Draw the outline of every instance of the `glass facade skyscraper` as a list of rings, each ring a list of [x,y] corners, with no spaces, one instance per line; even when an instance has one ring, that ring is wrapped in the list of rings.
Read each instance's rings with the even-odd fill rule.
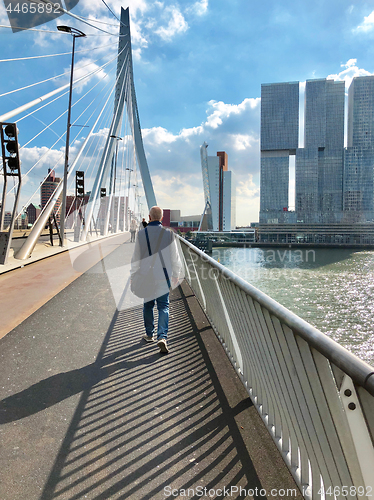
[[[288,206],[289,162],[289,155],[294,154],[298,146],[299,112],[299,82],[290,82],[289,83],[267,84],[261,85],[261,158],[260,201],[260,223],[272,223],[284,222]]]
[[[306,223],[362,222],[374,220],[374,203],[373,199],[374,179],[374,76],[354,78],[348,92],[348,147],[344,150],[344,116],[345,82],[323,79],[307,81],[305,91],[305,111],[304,148],[296,148],[295,177],[295,221]],[[288,208],[288,154],[294,154],[296,127],[298,132],[298,114],[294,111],[299,98],[298,84],[263,84],[261,92],[261,172],[260,223],[277,223],[286,222],[285,218]],[[291,221],[290,213],[286,221]]]
[[[305,114],[304,147],[296,152],[295,189],[295,200],[297,219],[301,222],[313,223],[338,222],[342,209],[343,156],[344,140],[344,110],[345,88],[344,82],[335,82],[331,80],[307,80],[305,90]]]
[[[348,94],[348,146],[344,155],[343,205],[345,214],[345,219],[354,222],[361,222],[374,219],[374,204],[373,200],[374,192],[374,76],[354,78],[350,86]]]
[[[299,111],[299,82],[290,82],[288,83],[266,84],[261,85],[261,151],[278,150],[294,150],[298,147]]]

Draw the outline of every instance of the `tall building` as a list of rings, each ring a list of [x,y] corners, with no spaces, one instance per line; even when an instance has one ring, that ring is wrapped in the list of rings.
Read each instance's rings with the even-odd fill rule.
[[[32,225],[32,223],[33,225],[39,216],[41,211],[41,210],[39,206],[35,204],[31,203],[30,203],[26,210],[26,211],[28,218],[28,223]]]
[[[41,185],[40,191],[41,197],[41,209],[43,209],[48,202],[51,196],[52,196],[60,182],[60,178],[56,178],[54,170],[48,168],[48,176],[45,180]],[[60,208],[62,201],[62,193],[58,199],[54,207],[53,211],[56,216],[57,224],[60,220]]]
[[[261,172],[260,223],[280,223],[291,222],[314,223],[363,222],[374,220],[374,76],[354,78],[348,92],[348,147],[344,150],[344,114],[345,86],[344,82],[323,79],[307,81],[305,91],[304,148],[297,148],[297,141],[299,121],[298,116],[299,89],[297,83],[282,83],[262,85],[261,94]],[[288,213],[289,167],[289,155],[295,154],[295,216]]]
[[[204,142],[200,149],[205,202],[204,214],[207,216],[208,229],[215,231],[230,231],[236,227],[236,209],[235,211],[236,198],[235,193],[236,191],[232,172],[228,171],[228,155],[224,152],[217,152],[217,156],[207,156],[207,150],[208,144]]]
[[[343,178],[344,119],[345,82],[334,82],[333,80],[321,79],[307,81],[305,91],[305,115],[304,148],[299,148],[296,153],[295,184],[295,207],[297,214],[297,219],[301,222],[310,223],[337,222],[342,211],[342,198],[341,193]]]
[[[343,203],[346,220],[354,222],[362,222],[373,219],[374,209],[373,197],[374,189],[374,76],[355,77],[349,87],[348,96],[348,145],[344,155],[344,170]]]
[[[288,83],[266,84],[261,85],[261,166],[260,189],[260,223],[275,223],[286,222],[289,203],[288,196],[289,188],[289,156],[295,154],[298,147],[299,110],[299,82],[290,82]]]

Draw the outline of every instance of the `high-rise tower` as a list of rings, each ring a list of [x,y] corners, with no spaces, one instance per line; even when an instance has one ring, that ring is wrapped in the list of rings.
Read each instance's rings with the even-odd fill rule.
[[[265,84],[261,85],[261,158],[260,201],[260,223],[276,223],[285,221],[285,215],[288,210],[289,162],[289,156],[294,155],[298,146],[299,106],[299,83],[294,81],[289,83]]]
[[[48,176],[45,180],[41,185],[40,189],[41,201],[41,207],[42,211],[47,204],[51,196],[55,191],[60,182],[60,178],[56,178],[54,170],[48,168]],[[62,201],[62,195],[61,193],[54,207],[53,211],[56,215],[56,221],[59,223],[61,215],[60,212],[60,208]]]
[[[235,205],[236,201],[234,180],[232,174],[228,169],[228,155],[225,151],[217,152],[217,156],[207,156],[207,150],[208,144],[204,142],[200,149],[205,201],[205,207],[204,212],[207,216],[208,222],[208,229],[215,231],[230,231],[235,228],[236,223],[235,218]]]
[[[344,170],[343,203],[346,219],[353,222],[363,222],[367,220],[373,220],[374,214],[374,202],[373,198],[374,188],[374,76],[354,78],[349,88],[348,97],[348,146],[344,153]]]
[[[334,82],[333,80],[322,79],[307,81],[305,91],[305,115],[304,148],[297,149],[296,158],[295,181],[295,207],[299,221],[311,223],[326,222],[336,222],[342,210],[343,157],[344,137],[344,106],[345,86],[344,82]]]

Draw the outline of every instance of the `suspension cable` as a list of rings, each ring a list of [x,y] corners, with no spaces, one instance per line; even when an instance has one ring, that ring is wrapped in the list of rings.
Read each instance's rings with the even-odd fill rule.
[[[68,15],[97,30],[110,35],[118,36],[118,34],[114,34],[106,31],[98,27],[91,24],[79,16],[73,14],[69,11],[65,10],[63,7],[55,5],[54,3],[49,1],[50,0],[33,0],[37,3],[42,3],[48,5],[48,4],[54,6],[56,10]]]
[[[115,13],[113,12],[105,1],[106,0],[102,0],[102,1],[107,8],[114,17],[122,24],[120,20],[116,15],[117,14],[113,14]]]
[[[70,55],[71,57],[71,50],[70,52],[55,54],[44,55],[32,56],[16,58],[6,59],[2,59],[1,58],[0,63],[7,62],[19,61],[24,60],[28,60],[44,58],[54,57],[66,55]],[[112,42],[109,44],[97,47],[75,51],[75,54],[79,53],[88,52],[95,50],[101,49],[110,46],[115,45],[119,42],[115,41],[117,42]]]
[[[37,165],[52,149],[57,143],[66,133],[66,130],[60,137],[39,159],[29,170],[23,177],[27,176]],[[23,207],[19,213],[17,217],[21,216],[20,215],[29,204],[34,197],[38,192],[40,188],[39,185],[38,187],[31,197],[30,197],[28,201]],[[109,89],[106,95],[100,101],[97,106],[86,121],[86,123],[90,120],[94,113],[99,107],[104,98],[107,96],[110,91],[110,89]],[[53,166],[53,170],[56,167],[63,157],[63,153],[62,152]],[[80,133],[79,131],[73,140],[72,144],[74,143]],[[44,179],[42,183],[45,181],[49,174],[46,174],[48,175],[44,177]]]
[[[36,135],[20,148],[20,150],[26,147],[27,146],[36,138],[59,119],[66,114],[68,110],[66,110],[62,113],[54,120],[41,131],[36,134]],[[101,80],[98,82],[92,87],[82,96],[75,102],[72,105],[72,109],[98,85],[100,84],[102,80]],[[92,100],[88,107],[83,111],[82,115],[83,114],[93,101]],[[79,117],[74,121],[74,125],[79,118]],[[107,75],[106,76],[102,78],[102,79],[106,77]]]
[[[29,171],[22,176],[22,178],[26,177],[37,165],[45,156],[49,154],[49,153],[56,144],[66,135],[66,130],[55,142],[39,159],[29,170]],[[88,119],[85,124],[86,125],[88,121],[92,116],[94,112],[98,109],[99,106],[102,101],[102,98],[101,100]],[[73,124],[77,121],[88,108],[89,107],[87,107],[80,116],[76,118],[75,122]],[[57,161],[55,165],[59,162],[63,155],[63,153],[61,153],[61,155]],[[27,146],[31,141],[30,141],[25,145],[21,147],[23,147]],[[60,117],[67,112],[66,110]],[[76,137],[81,133],[79,132],[78,132]],[[13,189],[13,188],[8,192],[10,193]],[[94,102],[92,101],[91,101],[90,105]],[[109,83],[109,81],[107,85],[108,87]],[[95,99],[98,97],[96,95]],[[74,142],[76,139],[75,137]]]
[[[27,89],[52,80],[55,80],[70,73],[72,69],[69,69],[69,70],[63,73],[49,78],[32,84],[28,85],[24,87],[20,88],[1,94],[0,93],[0,97],[1,97],[15,93],[19,91]],[[80,70],[97,62],[104,58],[106,56],[102,56],[96,60],[89,63],[83,66],[74,68],[76,71]],[[102,69],[109,63],[105,63],[104,65],[96,69]],[[115,59],[117,58],[117,53],[115,57],[110,62]]]

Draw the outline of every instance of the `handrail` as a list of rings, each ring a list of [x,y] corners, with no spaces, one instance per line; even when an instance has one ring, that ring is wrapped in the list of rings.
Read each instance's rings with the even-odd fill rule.
[[[258,301],[262,305],[284,322],[288,326],[328,359],[337,366],[342,369],[357,383],[366,389],[370,394],[374,396],[374,367],[365,362],[332,339],[317,329],[288,309],[261,291],[221,264],[186,240],[182,239],[183,243],[189,247],[197,254],[211,265],[220,271],[220,273]]]
[[[374,368],[363,361],[327,336],[207,255],[189,242],[180,237],[181,248],[185,266],[185,277],[228,355],[232,363],[305,499],[309,500],[344,499],[371,499],[374,489]]]

